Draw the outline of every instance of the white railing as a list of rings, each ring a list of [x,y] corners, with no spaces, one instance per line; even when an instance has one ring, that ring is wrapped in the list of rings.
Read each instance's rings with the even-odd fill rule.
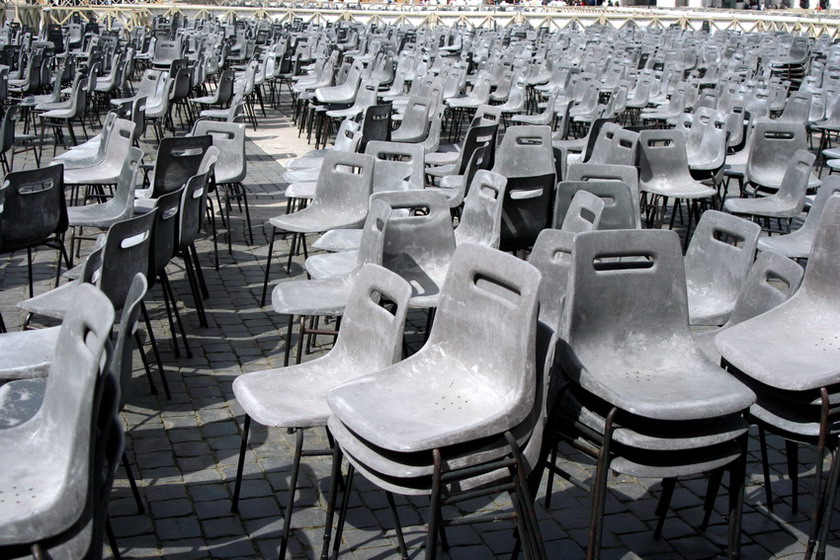
[[[15,18],[22,20],[35,15],[41,22],[65,23],[75,11],[87,18],[95,16],[98,21],[109,23],[114,20],[127,27],[146,24],[156,15],[172,16],[177,13],[190,19],[209,16],[223,19],[255,17],[284,22],[299,18],[305,22],[332,23],[342,20],[372,23],[423,25],[463,25],[479,27],[502,27],[517,24],[529,24],[534,27],[563,28],[573,23],[584,27],[596,24],[622,27],[630,22],[641,27],[665,27],[676,25],[686,28],[699,29],[706,23],[713,30],[768,31],[780,30],[817,36],[826,34],[835,39],[840,33],[840,11],[766,11],[677,8],[640,8],[527,7],[511,6],[503,9],[486,6],[469,8],[452,6],[368,3],[348,5],[342,2],[250,3],[235,5],[227,1],[216,4],[203,4],[148,2],[102,4],[81,0],[39,1],[38,5],[15,1],[6,4],[8,13],[13,7]]]

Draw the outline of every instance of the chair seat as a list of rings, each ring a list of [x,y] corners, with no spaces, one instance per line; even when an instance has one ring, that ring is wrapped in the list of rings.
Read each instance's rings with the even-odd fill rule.
[[[315,249],[326,251],[335,252],[358,250],[361,244],[362,234],[363,229],[334,229],[325,233],[311,245]]]
[[[0,380],[10,380],[37,377],[43,377],[47,375],[52,361],[60,327],[49,328],[5,333],[0,336],[2,347],[0,354]],[[4,408],[0,404],[0,409]]]
[[[326,395],[334,387],[359,375],[343,360],[331,358],[328,354],[322,358],[309,362],[282,368],[249,373],[238,376],[233,383],[233,392],[238,402],[249,416],[261,425],[272,427],[303,428],[325,425],[332,414],[326,402]]]
[[[729,198],[724,203],[725,210],[735,214],[745,214],[770,217],[789,218],[797,216],[799,212],[798,206],[779,199],[775,197],[763,197],[761,198]]]
[[[643,336],[641,340],[626,340],[620,344],[626,351],[622,354],[594,350],[587,353],[585,366],[574,356],[565,351],[561,359],[563,369],[567,376],[586,390],[612,405],[637,416],[661,420],[695,420],[735,413],[749,407],[756,400],[753,392],[709,360],[697,348],[671,347],[667,355],[652,351]]]
[[[101,203],[97,204],[80,206],[72,206],[67,208],[68,220],[69,225],[74,226],[106,228],[119,221],[130,218],[133,212],[133,205],[123,208],[114,204]]]
[[[357,265],[358,253],[358,247],[354,250],[350,250],[317,255],[312,256],[306,259],[304,265],[307,272],[313,279],[320,279],[337,277],[346,275],[353,271]],[[363,231],[361,230],[337,230],[340,231]]]
[[[840,338],[837,327],[840,322],[840,315],[829,305],[824,306],[812,298],[801,298],[796,305],[790,305],[794,299],[755,318],[726,329],[715,338],[715,345],[720,354],[731,364],[748,376],[768,386],[789,391],[803,391],[831,385],[840,382]]]
[[[470,364],[458,363],[437,349],[433,352],[423,352],[372,375],[360,378],[334,389],[328,396],[329,406],[343,424],[375,445],[392,451],[415,452],[448,446],[502,433],[520,423],[533,405],[533,397],[523,405],[513,395],[499,391],[494,383],[489,381],[494,375]],[[383,397],[374,409],[370,406],[371,391]]]
[[[716,194],[716,190],[696,181],[690,179],[678,182],[673,182],[669,180],[658,181],[654,180],[640,184],[641,190],[652,194],[681,199],[696,199],[711,198]]]
[[[772,251],[793,259],[807,258],[810,253],[814,237],[812,230],[809,234],[803,234],[797,235],[798,230],[790,234],[779,236],[761,237],[758,241],[758,249],[765,251]]]
[[[102,163],[89,167],[64,170],[64,179],[65,185],[100,185],[117,184],[123,164],[123,160],[117,161],[107,158]]]
[[[50,110],[40,114],[40,118],[45,119],[68,119],[76,117],[76,112],[75,108],[71,108],[67,109],[58,109]]]
[[[293,213],[274,217],[269,220],[270,224],[276,228],[291,232],[306,233],[316,233],[338,228],[346,228],[361,227],[364,222],[364,217],[350,210],[342,214],[324,211],[318,206],[313,205]]]
[[[286,171],[283,175],[283,181],[292,184],[302,182],[313,182],[317,181],[320,170],[320,166],[316,167]]]
[[[75,292],[79,282],[74,281],[69,283],[63,284],[56,288],[18,303],[17,307],[24,311],[35,314],[57,319],[63,319],[67,310],[75,298]]]
[[[285,198],[314,199],[317,185],[317,181],[313,180],[311,181],[299,182],[293,183],[286,187],[284,194]]]

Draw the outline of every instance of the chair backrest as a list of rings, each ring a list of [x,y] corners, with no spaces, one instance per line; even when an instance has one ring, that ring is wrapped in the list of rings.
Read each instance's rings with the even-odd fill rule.
[[[585,190],[578,190],[574,195],[568,207],[561,225],[561,230],[573,233],[579,233],[598,229],[605,203],[602,198]]]
[[[541,175],[509,178],[504,198],[500,247],[501,251],[511,251],[529,248],[533,245],[540,231],[550,226],[553,216],[555,189],[555,174],[553,168],[551,173]]]
[[[789,161],[779,189],[774,196],[784,201],[786,206],[788,205],[793,208],[792,212],[798,213],[802,211],[805,203],[807,188],[811,173],[816,157],[813,153],[803,149],[804,150],[797,150]]]
[[[407,312],[411,289],[407,282],[396,274],[374,264],[366,264],[361,268],[354,281],[354,285],[345,308],[337,339],[329,355],[347,366],[343,369],[354,371],[373,372],[399,361],[402,351],[403,329]],[[382,306],[385,301],[394,304],[387,309]]]
[[[757,185],[778,187],[790,161],[798,149],[807,149],[807,132],[803,123],[779,123],[767,120],[761,120],[756,124],[752,134],[752,145],[746,166],[746,177],[748,181]]]
[[[419,136],[424,134],[428,129],[433,107],[432,106],[433,101],[431,97],[421,96],[411,96],[405,109],[402,122],[398,130],[406,136]]]
[[[551,137],[551,128],[547,126],[535,125],[514,126],[507,130],[497,151],[497,157],[493,166],[492,170],[510,179],[514,178],[540,176],[551,173],[553,177],[556,172]]]
[[[111,358],[111,368],[118,377],[120,389],[120,409],[124,402],[132,377],[132,355],[134,335],[136,331],[143,298],[147,291],[148,285],[145,276],[138,272],[131,280],[122,309],[118,331]]]
[[[362,217],[366,216],[370,196],[373,186],[373,178],[375,161],[373,157],[368,155],[346,152],[337,152],[333,150],[326,154],[318,176],[315,197],[309,207],[317,206],[323,208],[341,209],[344,214],[352,210]]]
[[[574,197],[580,192],[587,192],[601,199],[604,204],[601,213],[597,229],[640,229],[640,213],[632,195],[632,189],[624,182],[608,180],[603,180],[579,181],[565,181],[558,183],[554,207],[553,228],[559,229],[565,221],[565,217],[571,208]]]
[[[423,189],[424,184],[424,150],[421,144],[373,141],[366,146],[364,153],[374,157],[373,192],[389,190]]]
[[[213,172],[211,163],[209,171],[192,176],[187,182],[182,195],[179,213],[180,217],[180,223],[178,231],[178,252],[182,252],[188,249],[194,242],[200,230],[206,206],[206,201],[210,185],[210,181]]]
[[[768,251],[760,253],[753,263],[746,278],[731,315],[724,328],[730,327],[759,315],[779,305],[790,298],[798,290],[804,274],[802,267],[793,261],[776,253]]]
[[[570,287],[561,328],[576,359],[583,365],[595,360],[599,363],[611,356],[625,356],[628,364],[635,361],[635,356],[651,356],[651,352],[665,352],[659,346],[667,343],[668,352],[680,355],[693,347],[689,326],[685,273],[679,236],[672,230],[612,230],[581,233],[575,239]],[[625,372],[615,372],[623,377]]]
[[[608,122],[601,129],[591,152],[587,154],[584,160],[585,163],[597,163],[623,165],[635,165],[639,136],[636,132],[624,129],[617,124]]]
[[[473,177],[465,199],[458,226],[455,230],[455,239],[458,246],[468,243],[498,248],[501,235],[502,207],[507,183],[507,179],[500,175],[486,170],[478,170]]]
[[[366,220],[362,230],[362,234],[357,257],[357,267],[361,268],[366,264],[382,265],[385,238],[388,222],[391,216],[391,207],[382,200],[372,199]]]
[[[640,134],[639,155],[639,176],[640,186],[649,182],[668,181],[666,182],[683,181],[690,178],[684,133],[675,129],[657,129],[653,130],[642,130]]]
[[[685,257],[685,273],[688,284],[688,290],[692,297],[692,307],[699,304],[703,310],[721,310],[727,318],[734,305],[753,260],[761,228],[758,224],[733,215],[709,209],[701,216],[690,242]],[[699,317],[692,315],[692,321],[698,321]]]
[[[547,229],[540,232],[527,261],[540,271],[542,275],[542,281],[540,287],[540,304],[539,319],[559,334],[569,283],[569,277],[572,265],[572,256],[576,234],[556,229]]]
[[[67,230],[68,223],[63,178],[63,165],[58,165],[10,173],[6,177],[2,189],[4,193],[3,218],[0,222],[0,251],[8,252],[33,246]]]
[[[373,105],[365,109],[362,127],[362,136],[360,148],[361,152],[365,150],[368,142],[373,141],[382,141],[389,142],[391,137],[391,124],[392,104],[381,104],[379,105]]]
[[[531,264],[491,248],[477,245],[464,245],[455,251],[441,293],[436,315],[426,345],[411,359],[422,361],[424,352],[441,353],[461,363],[481,364],[476,382],[492,384],[494,394],[505,395],[503,402],[494,403],[505,412],[498,420],[500,429],[505,430],[517,425],[532,411],[536,384],[535,345],[539,290],[541,275]]]
[[[445,273],[445,267],[450,261],[456,246],[449,207],[445,194],[429,190],[410,190],[373,193],[371,200],[383,200],[392,208],[392,214],[387,227],[383,257],[383,266],[401,275],[411,283],[414,291],[413,295],[437,294],[439,287],[438,280],[442,281],[441,269]]]
[[[185,184],[192,177],[198,173],[199,166],[207,150],[212,144],[213,140],[210,135],[198,136],[169,137],[161,139],[155,164],[152,197],[155,198],[178,189]]]
[[[15,139],[15,130],[18,107],[17,103],[8,107],[3,115],[2,122],[0,125],[0,153],[5,153],[13,147]]]
[[[51,463],[56,465],[55,471],[63,474],[64,483],[57,501],[52,504],[60,514],[42,517],[43,525],[38,528],[46,534],[58,534],[67,529],[66,521],[80,519],[88,503],[87,498],[94,469],[90,464],[94,434],[97,393],[96,389],[114,321],[114,309],[106,296],[93,286],[79,282],[59,332],[54,358],[46,382],[43,402],[33,419],[9,430],[18,430],[21,438],[36,438],[41,441],[43,449],[49,449]]]
[[[142,150],[132,147],[126,150],[126,155],[123,161],[116,188],[112,197],[104,203],[109,208],[114,209],[122,209],[118,217],[113,215],[113,219],[124,219],[132,216],[137,173],[143,154]],[[133,123],[128,122],[133,128]],[[130,137],[130,129],[127,131]]]
[[[150,265],[149,284],[153,284],[157,275],[162,272],[174,255],[178,246],[178,237],[180,222],[180,213],[181,203],[186,184],[177,190],[158,197],[155,203],[156,212],[153,230],[154,234],[150,254]]]
[[[840,273],[840,261],[836,258],[840,249],[840,196],[830,196],[823,209],[808,260],[808,265],[800,288],[789,301],[787,305],[796,305],[800,298],[812,301],[817,301],[829,308],[837,309],[838,301],[836,294],[836,279]]]
[[[192,130],[192,135],[199,137],[209,135],[212,139],[212,145],[220,150],[215,168],[216,180],[217,184],[239,183],[245,179],[246,171],[245,143],[246,139],[246,128],[244,124],[237,123],[202,120],[196,122]]]

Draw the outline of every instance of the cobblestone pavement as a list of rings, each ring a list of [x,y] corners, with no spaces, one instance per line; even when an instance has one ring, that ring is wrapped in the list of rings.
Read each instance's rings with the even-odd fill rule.
[[[122,468],[118,473],[111,501],[112,523],[123,558],[276,558],[284,506],[290,498],[287,484],[295,436],[282,430],[252,426],[239,514],[231,514],[230,505],[244,413],[233,397],[232,382],[237,375],[282,365],[286,319],[259,302],[267,250],[266,219],[284,211],[282,162],[309,149],[291,124],[287,104],[280,111],[269,109],[256,131],[249,128],[247,186],[254,226],[255,244],[244,243],[243,215],[234,208],[231,231],[233,247],[230,255],[225,248],[226,231],[220,232],[220,269],[213,270],[212,241],[207,237],[197,245],[211,295],[206,303],[210,327],[200,329],[181,262],[173,261],[169,268],[187,326],[193,357],[174,357],[159,288],[154,286],[147,300],[172,393],[171,401],[151,393],[141,364],[135,352],[135,376],[123,417],[127,431],[127,451],[136,471],[147,511],[138,513]],[[611,476],[607,502],[603,558],[713,558],[723,555],[726,539],[726,492],[717,501],[715,514],[705,535],[699,532],[706,481],[702,476],[679,482],[661,540],[652,538],[660,481]],[[743,531],[743,557],[750,559],[802,557],[813,479],[813,450],[802,449],[800,514],[790,512],[791,488],[786,476],[782,441],[771,437],[775,515],[765,504],[756,439],[751,440]],[[555,480],[550,509],[544,507],[544,487],[540,490],[536,507],[549,558],[582,558],[587,540],[589,493],[563,480]],[[397,558],[394,536],[384,495],[357,476],[342,548],[342,558]],[[320,556],[330,459],[317,457],[304,459],[289,551],[295,559]],[[448,533],[451,558],[507,557],[513,546],[511,525],[504,522],[490,525],[452,528]],[[0,310],[10,330],[19,329],[22,319],[14,305],[26,296],[26,255],[21,253],[0,259]],[[420,556],[426,516],[426,499],[397,500],[412,557]],[[592,462],[561,447],[562,466],[579,481],[587,484],[593,473]],[[42,249],[36,253],[36,293],[48,289],[55,264],[53,251]],[[463,503],[465,510],[510,510],[507,497]],[[271,284],[303,276],[302,259],[297,257],[288,277],[279,265],[272,268]],[[423,317],[411,317],[409,342],[416,350]],[[323,446],[327,440],[322,429],[307,434],[306,447]],[[835,523],[829,557],[840,558],[840,536]],[[285,255],[288,243],[280,241],[275,248],[275,263]],[[143,147],[148,153],[155,147],[148,141]]]

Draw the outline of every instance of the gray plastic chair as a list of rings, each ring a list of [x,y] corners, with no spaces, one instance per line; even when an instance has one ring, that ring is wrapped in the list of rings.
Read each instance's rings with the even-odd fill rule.
[[[486,170],[479,170],[475,174],[469,188],[455,233],[456,247],[468,243],[498,248],[500,240],[501,230],[502,207],[507,181],[503,176]]]
[[[555,201],[552,228],[560,230],[572,208],[573,200],[580,191],[596,196],[602,203],[598,223],[596,229],[639,229],[637,222],[640,214],[633,205],[631,190],[624,182],[596,180],[592,181],[565,181],[558,183]]]
[[[415,477],[417,465],[407,465],[408,472],[401,475],[368,467],[372,461],[384,462],[394,455],[407,463],[413,453],[424,452],[425,462],[419,467],[440,481],[443,465],[440,457],[446,455],[446,474],[469,479],[482,472],[470,469],[463,473],[453,473],[453,467],[474,467],[482,464],[482,448],[474,449],[482,438],[503,436],[512,455],[511,475],[519,471],[520,484],[514,483],[517,508],[526,507],[518,523],[527,551],[537,558],[545,556],[534,524],[533,505],[521,483],[524,472],[516,440],[511,432],[539,406],[536,395],[537,371],[534,352],[540,273],[527,263],[485,247],[464,246],[457,251],[442,294],[440,306],[427,344],[415,355],[384,370],[343,385],[330,392],[327,402],[335,415],[329,422],[331,431],[350,461],[365,477],[386,490],[409,494],[431,494],[432,510],[426,541],[427,556],[435,557],[439,529],[440,485],[427,476]],[[449,446],[472,446],[473,452],[450,467]],[[475,334],[474,344],[462,344],[459,338],[468,332]],[[353,447],[352,436],[356,437],[364,446]],[[405,545],[399,534],[401,552],[405,555]],[[509,328],[498,330],[498,324],[507,324]],[[392,395],[387,399],[376,398],[380,394]],[[382,406],[370,407],[372,401],[380,402]],[[429,453],[438,458],[433,465]],[[460,406],[449,405],[456,398]],[[412,402],[410,410],[403,405]],[[410,395],[408,400],[398,395]]]
[[[606,231],[582,233],[576,237],[570,290],[573,295],[567,303],[563,328],[568,344],[560,349],[559,365],[571,383],[563,394],[561,435],[570,439],[583,436],[586,444],[581,449],[598,458],[593,487],[588,558],[599,558],[607,478],[610,470],[634,476],[665,479],[727,468],[731,468],[729,547],[731,556],[737,557],[740,544],[740,515],[743,493],[747,425],[740,416],[755,400],[755,394],[707,359],[695,345],[688,326],[688,305],[679,237],[674,232],[658,230]],[[580,430],[572,426],[587,426],[592,431]]]
[[[373,200],[362,233],[361,245],[358,250],[313,256],[307,259],[305,266],[312,279],[279,283],[272,292],[272,305],[275,312],[289,316],[286,339],[288,341],[285,352],[284,365],[288,365],[291,351],[292,329],[295,316],[300,318],[300,335],[298,339],[297,362],[302,359],[302,344],[304,336],[308,332],[304,320],[304,316],[341,316],[357,274],[365,264],[382,265],[385,237],[391,215],[391,208],[381,200]]]
[[[640,208],[641,208],[639,184],[639,169],[634,165],[620,165],[597,163],[575,163],[568,166],[563,180],[568,182],[583,181],[615,181],[624,183],[629,187],[631,195],[631,204],[628,210],[634,217],[635,226],[625,229],[641,229],[641,223]],[[609,227],[609,216],[606,222],[602,222],[601,229],[622,229]],[[611,202],[607,201],[606,213],[610,213]]]
[[[818,449],[811,526],[805,557],[809,558],[817,545],[817,557],[824,557],[830,519],[833,508],[840,462],[836,458],[837,438],[835,385],[840,381],[840,350],[835,342],[840,311],[834,279],[840,274],[840,262],[836,257],[840,247],[840,197],[831,197],[823,210],[801,287],[791,298],[774,309],[723,331],[715,337],[715,347],[731,370],[757,391],[758,401],[749,412],[758,424],[790,441],[816,444]],[[833,459],[827,485],[823,485],[823,462],[826,448],[830,451]],[[796,489],[795,470],[791,475]]]
[[[752,265],[730,316],[726,323],[720,328],[694,333],[695,343],[711,360],[720,363],[720,356],[714,348],[714,336],[728,328],[773,309],[791,297],[799,287],[804,273],[803,268],[791,260],[776,253],[766,251],[760,253]]]
[[[579,190],[573,196],[560,226],[561,231],[573,233],[579,233],[587,231],[591,231],[599,229],[599,225],[603,211],[605,207],[605,201],[600,197],[585,190]]]
[[[391,141],[395,142],[416,143],[422,142],[426,137],[429,130],[430,116],[433,115],[432,111],[433,99],[429,97],[413,96],[410,97],[401,123],[399,127],[391,131]]]
[[[816,156],[806,150],[798,150],[788,162],[787,168],[778,190],[770,196],[751,198],[729,198],[724,203],[724,209],[732,213],[759,217],[785,219],[790,220],[800,215],[805,204],[808,183]]]
[[[811,247],[818,228],[818,223],[825,205],[831,196],[840,191],[840,177],[827,176],[823,181],[823,185],[818,189],[816,197],[803,223],[800,228],[786,235],[761,237],[758,243],[758,249],[762,251],[773,251],[793,259],[807,259],[811,251]]]
[[[365,264],[358,272],[349,288],[344,317],[333,349],[324,356],[306,363],[287,367],[244,374],[235,379],[233,385],[234,395],[245,412],[242,440],[231,511],[237,511],[246,449],[252,419],[261,425],[295,430],[297,440],[293,462],[279,555],[284,558],[290,530],[305,429],[326,425],[331,413],[326,401],[327,394],[334,387],[387,367],[399,360],[401,355],[403,330],[411,289],[399,276],[373,264]],[[331,450],[316,452],[307,450],[306,455],[331,454]]]
[[[687,227],[690,231],[694,216],[700,213],[699,201],[713,198],[716,194],[716,190],[693,179],[689,171],[684,136],[679,130],[642,130],[640,134],[639,163],[639,183],[642,194],[642,208],[645,210],[648,224],[661,224],[664,220],[669,198],[675,199],[675,206],[672,211],[670,226],[673,226],[681,199],[689,202]]]
[[[315,198],[307,207],[296,212],[275,217],[269,220],[272,230],[265,273],[261,305],[265,304],[273,247],[278,229],[296,234],[317,233],[339,228],[354,228],[363,224],[367,215],[369,199],[373,186],[373,176],[374,158],[370,155],[337,152],[333,151],[325,156],[326,161],[321,169]],[[291,262],[294,247],[290,247],[287,264],[287,271],[291,270]]]
[[[798,150],[807,149],[807,133],[804,125],[800,123],[779,123],[767,120],[758,121],[752,133],[752,146],[747,163],[745,173],[745,179],[757,189],[763,188],[773,190],[779,188],[789,163],[794,157]]]
[[[137,148],[130,148],[127,153],[121,156],[121,169],[117,179],[117,185],[112,197],[105,201],[95,205],[75,206],[68,207],[67,211],[69,225],[74,228],[91,227],[106,229],[115,223],[130,218],[134,212],[134,191],[136,184],[137,171],[144,152]],[[75,242],[75,229],[71,242],[71,253],[72,255]],[[68,172],[65,170],[65,180]]]
[[[197,121],[193,127],[191,135],[196,136],[210,135],[214,146],[220,150],[214,169],[216,188],[224,188],[224,199],[220,203],[223,219],[227,208],[227,220],[230,220],[231,199],[239,202],[240,212],[244,205],[245,219],[245,227],[247,231],[249,242],[253,245],[253,237],[247,193],[244,183],[247,173],[247,159],[245,153],[246,132],[244,123],[237,123],[206,121]],[[232,253],[230,230],[228,236],[228,250]]]
[[[701,217],[685,255],[685,274],[687,282],[689,316],[691,325],[720,326],[727,321],[733,309],[754,258],[758,237],[761,231],[760,226],[742,218],[709,209]]]
[[[16,499],[0,502],[0,546],[31,545],[33,553],[41,554],[41,542],[68,530],[81,519],[86,507],[94,470],[90,462],[95,438],[95,388],[100,375],[100,364],[114,319],[114,311],[107,297],[92,286],[79,284],[70,312],[59,333],[56,356],[47,379],[43,405],[32,419],[15,427],[0,431],[0,440],[5,451],[0,459],[0,487],[4,494],[17,494]],[[45,448],[50,450],[50,461],[33,460],[43,455]],[[19,488],[31,489],[21,494]]]
[[[424,185],[424,151],[422,145],[397,142],[370,141],[363,152],[374,157],[373,192],[413,189],[422,189]]]

